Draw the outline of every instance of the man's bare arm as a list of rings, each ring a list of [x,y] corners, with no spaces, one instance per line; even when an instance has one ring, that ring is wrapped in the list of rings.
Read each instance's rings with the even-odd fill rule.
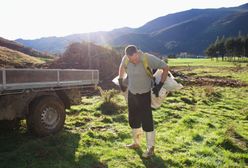
[[[119,78],[122,78],[123,79],[125,73],[125,69],[123,65],[124,64],[120,64],[119,69]]]
[[[163,69],[162,68],[163,72],[161,76],[161,82],[164,83],[168,75],[169,67],[166,65]]]

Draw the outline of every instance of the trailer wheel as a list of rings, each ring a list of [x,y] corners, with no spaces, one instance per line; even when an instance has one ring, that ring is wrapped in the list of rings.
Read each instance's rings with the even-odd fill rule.
[[[62,129],[64,124],[65,118],[65,109],[64,105],[60,99],[56,97],[52,96],[47,96],[38,100],[33,104],[31,109],[31,113],[27,118],[27,125],[31,132],[38,136],[45,136],[56,133]]]

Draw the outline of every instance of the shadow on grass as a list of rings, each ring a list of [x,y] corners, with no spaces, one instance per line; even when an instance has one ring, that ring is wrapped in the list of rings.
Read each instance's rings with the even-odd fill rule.
[[[126,108],[127,107],[121,106],[120,106],[114,102],[104,102],[96,109],[99,110],[103,113],[102,114],[108,115],[119,114],[123,112]]]
[[[140,157],[143,163],[146,168],[164,168],[173,166],[174,167],[182,167],[181,164],[178,163],[173,161],[174,160],[169,159],[167,160],[163,160],[160,156],[156,155],[156,152],[155,155],[150,158],[147,159],[142,157],[142,155],[144,151],[143,152],[140,148],[135,150]]]
[[[229,127],[231,128],[228,128],[223,139],[222,140],[218,145],[219,145],[225,149],[230,151],[234,153],[234,152],[241,153],[247,153],[248,151],[248,139],[247,139],[236,131],[234,127]]]
[[[66,131],[63,131],[58,134],[42,138],[37,138],[31,135],[25,130],[18,131],[10,132],[4,134],[0,134],[0,167],[6,167],[10,168],[23,167],[41,168],[45,167],[76,168],[82,168],[86,167],[93,168],[105,168],[108,166],[105,164],[100,162],[98,156],[94,154],[90,153],[79,152],[78,149],[79,149],[80,134]]]

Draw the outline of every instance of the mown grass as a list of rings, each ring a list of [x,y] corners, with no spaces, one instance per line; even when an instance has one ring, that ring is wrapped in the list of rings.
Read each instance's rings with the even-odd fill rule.
[[[81,104],[73,107],[67,111],[67,115],[65,127],[63,131],[56,135],[43,138],[37,138],[28,134],[26,130],[25,123],[23,122],[20,130],[16,132],[9,132],[0,136],[0,167],[66,167],[80,168],[129,167],[147,167],[151,168],[176,167],[248,167],[248,161],[248,87],[237,88],[208,86],[187,86],[181,90],[172,94],[166,98],[161,108],[153,111],[156,134],[156,155],[150,159],[143,159],[141,156],[145,149],[145,135],[142,141],[142,148],[138,150],[125,149],[124,145],[131,142],[131,137],[127,114],[127,107],[124,98],[119,94],[112,98],[111,103],[105,102],[100,96],[88,97],[83,97]]]

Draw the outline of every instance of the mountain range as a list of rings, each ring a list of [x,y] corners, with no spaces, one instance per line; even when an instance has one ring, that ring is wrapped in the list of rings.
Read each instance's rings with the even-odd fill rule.
[[[212,9],[193,9],[176,13],[166,15],[155,19],[137,28],[130,28],[126,27],[109,31],[103,31],[90,33],[76,34],[70,35],[63,37],[49,37],[31,40],[19,39],[15,40],[18,42],[38,50],[53,53],[63,53],[68,45],[74,42],[88,41],[103,45],[109,45],[113,47],[122,47],[130,44],[134,44],[144,51],[157,53],[161,55],[176,54],[182,52],[187,52],[193,54],[204,54],[204,50],[209,46],[209,44],[215,41],[217,37],[227,37],[248,34],[248,3],[240,6],[235,7]]]

